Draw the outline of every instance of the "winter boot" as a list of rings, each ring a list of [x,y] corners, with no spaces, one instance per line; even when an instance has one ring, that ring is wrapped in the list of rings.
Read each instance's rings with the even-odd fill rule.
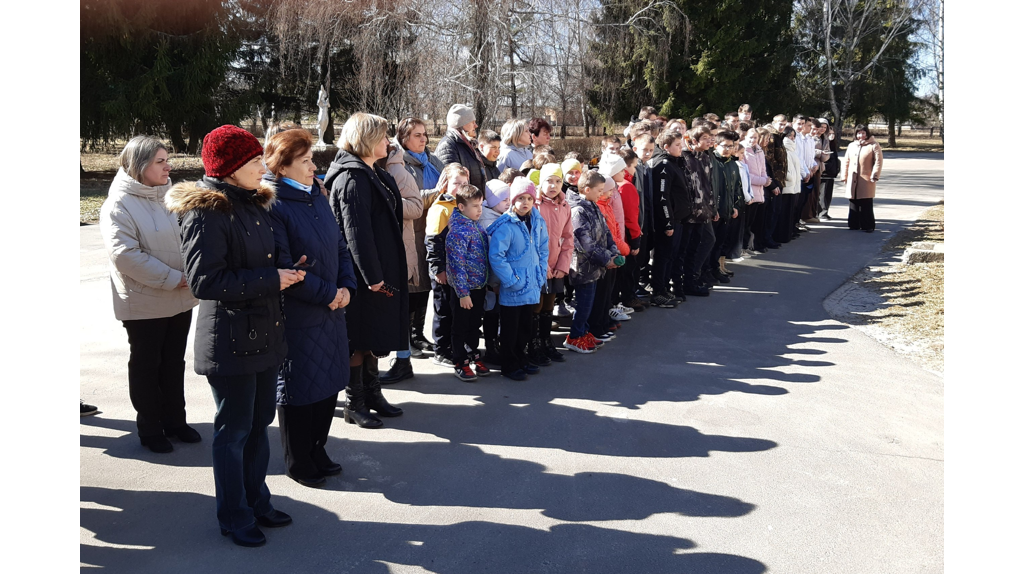
[[[413,369],[410,358],[396,358],[392,360],[390,369],[379,376],[381,384],[393,384],[414,377]]]
[[[413,349],[417,349],[424,351],[433,352],[433,344],[427,340],[423,332],[426,315],[426,308],[414,310],[410,312],[411,345]]]
[[[376,357],[364,358],[363,378],[365,393],[365,403],[368,410],[375,411],[378,416],[389,417],[396,417],[403,414],[403,410],[388,403],[384,397],[381,390],[381,381],[378,370]]]
[[[552,360],[546,356],[540,336],[541,323],[539,314],[532,315],[532,332],[534,336],[529,342],[527,348],[527,357],[529,362],[538,366],[551,366]],[[550,328],[550,319],[547,324]]]
[[[564,356],[556,348],[551,339],[551,335],[553,314],[549,312],[542,312],[539,317],[540,327],[540,332],[539,336],[542,353],[552,362],[566,362]]]
[[[350,367],[350,381],[345,390],[348,400],[344,410],[344,420],[350,424],[356,424],[362,428],[379,428],[383,426],[382,421],[371,413],[366,405],[363,378],[363,365]]]

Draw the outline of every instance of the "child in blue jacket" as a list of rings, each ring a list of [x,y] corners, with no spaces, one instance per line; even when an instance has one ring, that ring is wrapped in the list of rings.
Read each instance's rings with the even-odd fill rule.
[[[452,354],[456,377],[465,382],[475,381],[477,377],[490,374],[489,370],[481,361],[478,349],[479,333],[483,321],[485,290],[488,278],[488,237],[477,225],[483,210],[483,191],[469,184],[461,184],[455,189],[456,208],[448,222],[446,240],[446,271],[448,284],[454,295],[450,301],[452,320],[451,328]]]
[[[534,205],[539,196],[536,186],[525,177],[518,177],[511,184],[509,209],[487,229],[490,236],[489,256],[491,268],[499,282],[501,374],[514,380],[525,380],[528,374],[539,373],[539,367],[528,362],[526,348],[532,334],[532,309],[540,300],[541,290],[547,279],[548,233],[546,223]]]

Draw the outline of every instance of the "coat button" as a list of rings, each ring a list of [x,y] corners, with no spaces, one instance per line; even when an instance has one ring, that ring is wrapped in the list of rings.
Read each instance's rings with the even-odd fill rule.
[[[257,225],[260,225],[260,223],[258,219],[256,222]]]
[[[275,322],[275,326],[279,326],[279,322]]]
[[[267,257],[269,258],[267,259],[272,258],[272,254],[268,253]]]

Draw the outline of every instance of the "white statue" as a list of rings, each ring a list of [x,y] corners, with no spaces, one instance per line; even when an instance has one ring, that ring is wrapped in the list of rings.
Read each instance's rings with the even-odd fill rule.
[[[321,147],[325,147],[324,136],[329,120],[329,111],[328,94],[323,85],[321,85],[317,104],[319,108],[318,117],[319,138],[316,146]]]

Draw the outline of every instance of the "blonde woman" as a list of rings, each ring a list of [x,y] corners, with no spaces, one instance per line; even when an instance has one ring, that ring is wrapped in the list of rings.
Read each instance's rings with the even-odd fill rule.
[[[371,411],[385,417],[399,416],[404,411],[389,404],[382,395],[377,360],[393,351],[407,350],[409,343],[409,289],[405,246],[403,240],[403,208],[401,192],[393,177],[383,168],[374,165],[388,155],[387,120],[379,116],[356,112],[343,126],[339,143],[340,148],[325,177],[325,184],[330,190],[331,207],[345,237],[356,271],[357,287],[347,312],[349,344],[352,351],[345,417],[346,422],[365,428],[379,428],[383,424]]]
[[[510,119],[501,128],[501,150],[497,160],[497,166],[499,173],[510,167],[517,169],[526,161],[533,159],[533,152],[531,148],[531,135],[528,129],[530,120],[524,119]]]

